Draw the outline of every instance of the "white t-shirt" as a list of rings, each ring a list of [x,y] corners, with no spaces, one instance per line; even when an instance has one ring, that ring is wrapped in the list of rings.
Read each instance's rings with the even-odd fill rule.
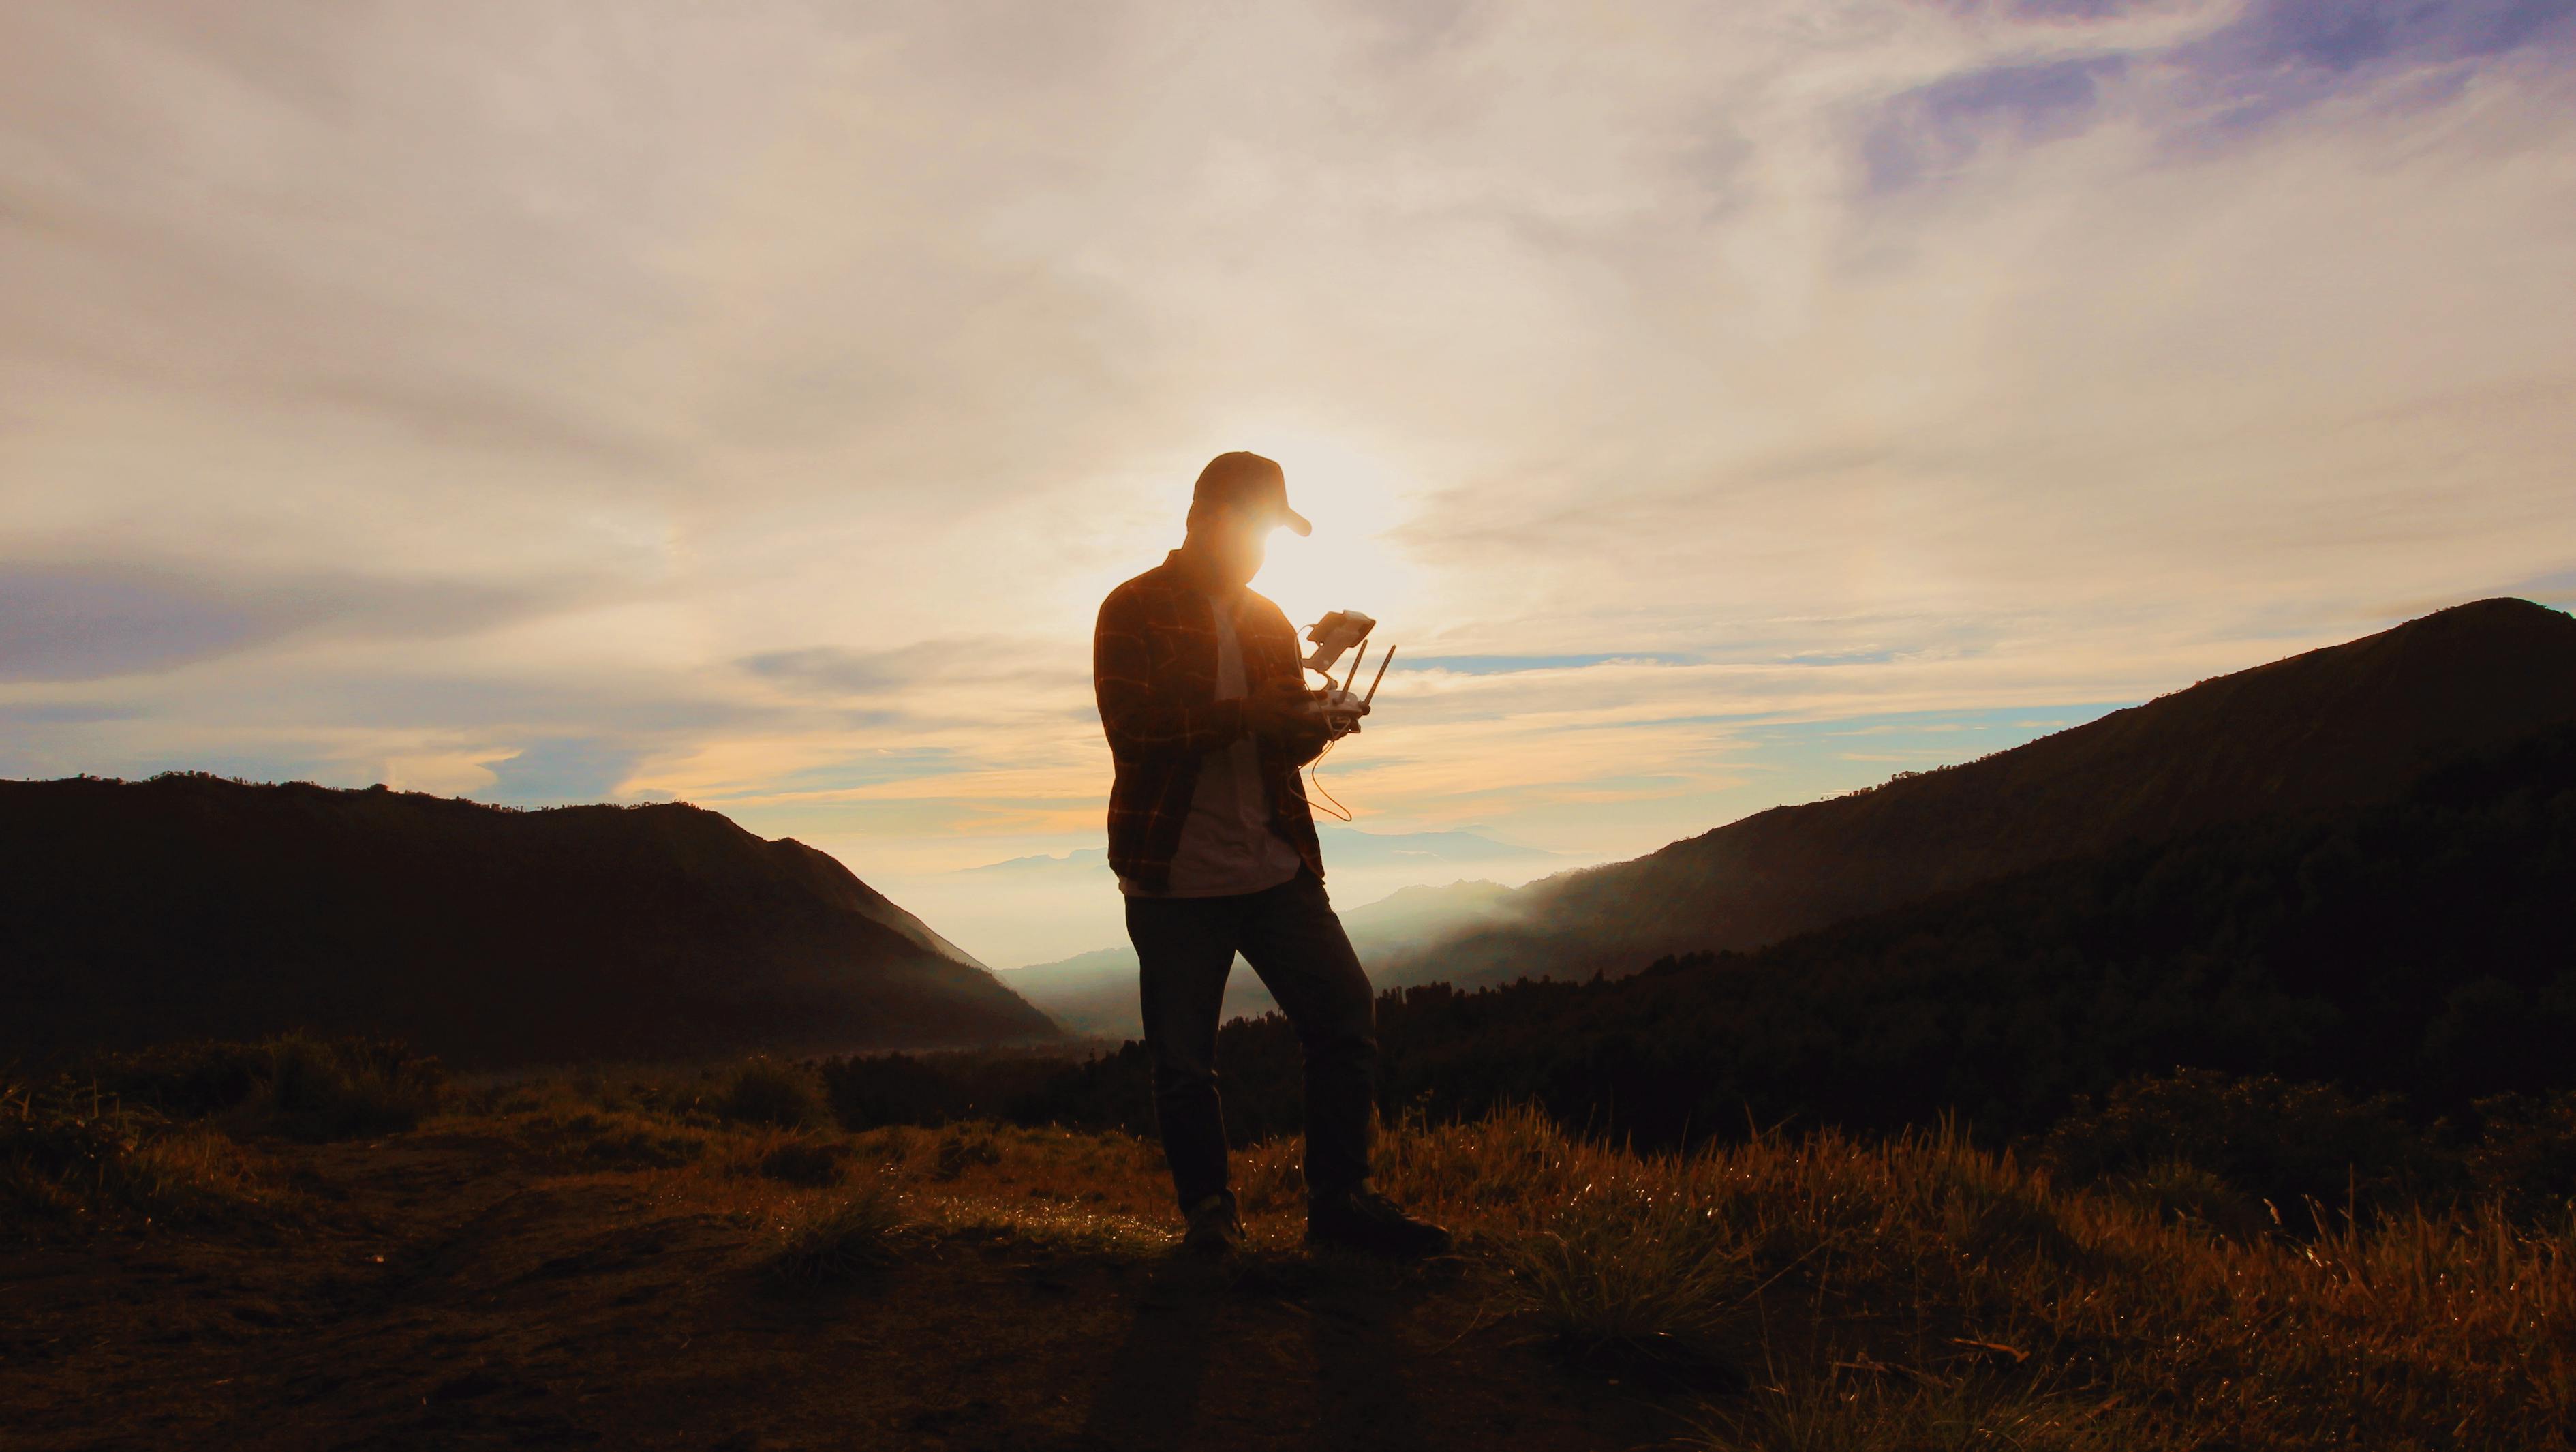
[[[1248,732],[1226,748],[1203,754],[1190,808],[1171,867],[1168,889],[1158,895],[1122,877],[1121,890],[1129,895],[1186,898],[1228,896],[1268,890],[1294,878],[1304,862],[1294,847],[1269,827],[1270,806],[1262,778],[1258,741]],[[1217,646],[1215,700],[1238,699],[1248,693],[1242,654],[1229,603],[1209,598]]]

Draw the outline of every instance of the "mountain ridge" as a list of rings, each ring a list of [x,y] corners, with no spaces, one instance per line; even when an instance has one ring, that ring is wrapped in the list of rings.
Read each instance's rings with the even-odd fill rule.
[[[1812,929],[2037,865],[2253,816],[2391,800],[2431,767],[2576,718],[2576,619],[2528,601],[2498,598],[2462,604],[2359,639],[2219,676],[2001,753],[1820,802],[1772,808],[1631,860],[1542,878],[1503,899],[1504,923],[1470,927],[1389,961],[1381,985],[1445,981],[1465,985],[1631,972],[1668,953],[1752,949]]]

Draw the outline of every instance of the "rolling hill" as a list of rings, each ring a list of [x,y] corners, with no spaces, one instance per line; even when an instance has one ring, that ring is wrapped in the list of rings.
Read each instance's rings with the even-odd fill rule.
[[[292,1026],[393,1034],[464,1065],[999,1043],[1055,1036],[1055,1026],[976,963],[826,855],[791,840],[764,841],[715,813],[680,804],[517,811],[419,794],[244,784],[195,773],[143,781],[0,782],[0,1055],[37,1057],[193,1036],[250,1037]]]
[[[2394,801],[2439,763],[2509,744],[2576,717],[2576,619],[2524,600],[2494,599],[2453,607],[2362,639],[2230,674],[1975,762],[1898,778],[1881,787],[1818,803],[1775,808],[1627,862],[1546,878],[1500,898],[1493,919],[1370,966],[1380,986],[1446,981],[1461,986],[1633,972],[1666,954],[1753,949],[1794,935],[2036,866],[2258,817]]]

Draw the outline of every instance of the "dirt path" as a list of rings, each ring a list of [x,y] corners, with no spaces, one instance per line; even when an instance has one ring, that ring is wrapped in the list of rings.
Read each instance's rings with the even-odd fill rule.
[[[924,1236],[874,1279],[826,1291],[790,1291],[759,1271],[747,1226],[628,1175],[553,1175],[471,1135],[430,1132],[381,1143],[279,1151],[312,1213],[270,1243],[161,1233],[0,1252],[0,1449],[100,1448],[1170,1448],[1588,1449],[1659,1445],[1684,1431],[1688,1405],[1563,1366],[1488,1315],[1473,1270],[1453,1262],[1415,1270],[1335,1257],[1267,1256],[1235,1271],[977,1232]]]

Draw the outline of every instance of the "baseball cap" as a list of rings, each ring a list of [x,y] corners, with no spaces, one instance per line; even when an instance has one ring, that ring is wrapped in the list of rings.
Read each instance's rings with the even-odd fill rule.
[[[1311,523],[1288,506],[1282,467],[1271,459],[1244,450],[1219,454],[1204,467],[1194,486],[1192,507],[1252,508],[1262,510],[1301,537],[1311,535]]]

